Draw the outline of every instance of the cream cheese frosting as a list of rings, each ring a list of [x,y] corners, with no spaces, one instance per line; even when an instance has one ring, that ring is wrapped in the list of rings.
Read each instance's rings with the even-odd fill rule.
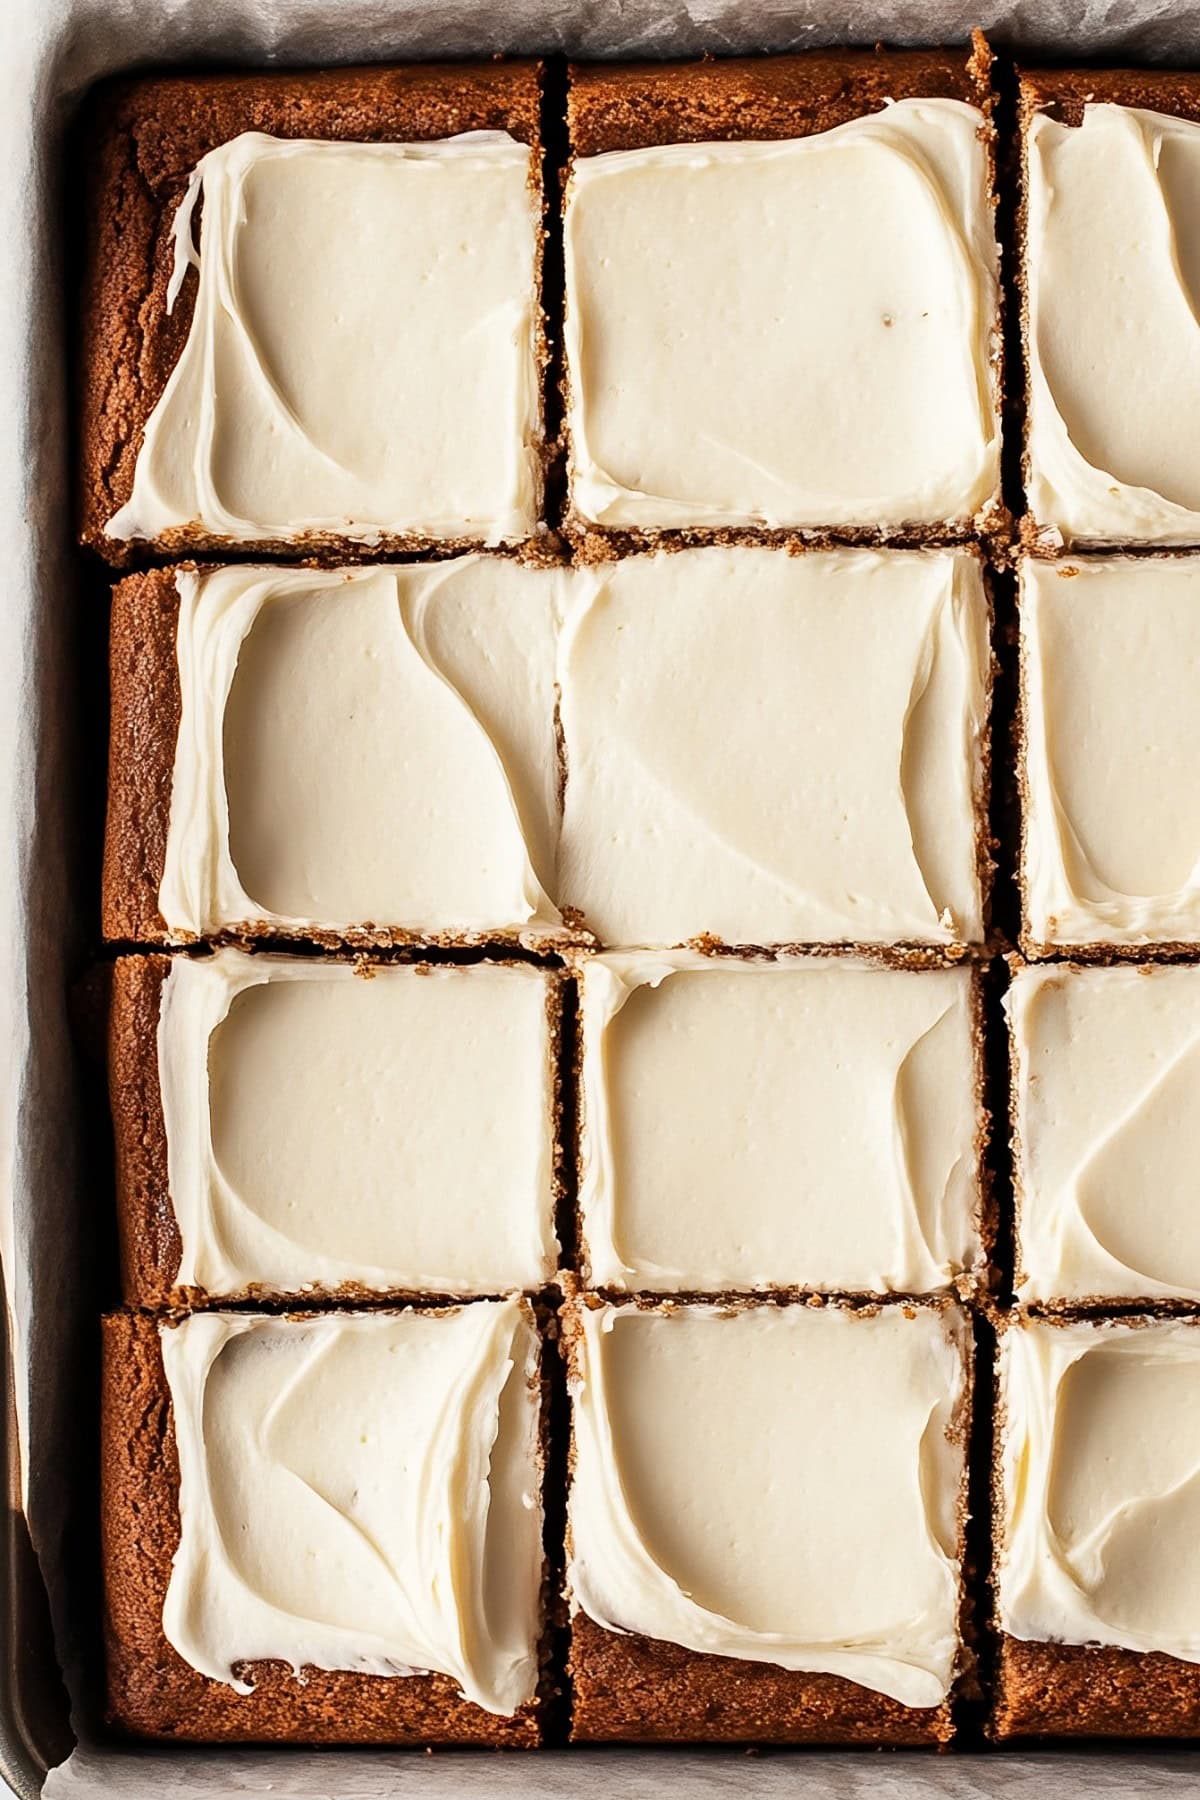
[[[560,709],[568,767],[556,899],[579,911],[606,947],[676,945],[706,934],[732,943],[873,942],[953,944],[979,941],[983,932],[979,847],[989,675],[988,613],[978,559],[965,553],[846,550],[798,555],[765,548],[714,547],[634,557],[597,568],[571,590],[559,654]]]
[[[999,1624],[1017,1639],[1101,1644],[1200,1663],[1200,1368],[1200,1333],[1194,1320],[1058,1324],[1024,1321],[1004,1333],[1001,1361],[1003,1532],[999,1569]]]
[[[1197,1204],[1197,1170],[1200,1166],[1200,970],[1186,967],[1045,968],[1019,970],[1006,998],[1012,1036],[1018,1200],[1018,1298],[1028,1303],[1092,1299],[1179,1298],[1200,1302],[1200,1208]]]
[[[1139,541],[1173,545],[1200,541],[1200,128],[1195,122],[1111,104],[1088,104],[1078,126],[1036,113],[1027,128],[1028,216],[1025,270],[1029,319],[1028,501],[1042,530],[1069,543]]]
[[[914,1708],[936,1707],[951,1687],[958,1654],[968,1326],[958,1309],[890,1309],[863,1316],[838,1308],[760,1306],[732,1313],[704,1305],[660,1310],[582,1305],[572,1340],[575,1461],[569,1505],[571,1603],[607,1630],[635,1633],[700,1652],[841,1676]]]
[[[379,964],[368,971],[323,960],[245,955],[227,948],[206,960],[174,959],[163,986],[156,1044],[171,1200],[181,1242],[177,1285],[229,1297],[251,1288],[285,1293],[350,1284],[381,1291],[488,1293],[538,1287],[554,1273],[557,1249],[553,1225],[554,1073],[547,974],[529,966],[417,967]]]
[[[1026,804],[1022,856],[1027,935],[1037,944],[1138,944],[1200,940],[1200,713],[1195,700],[1196,670],[1200,662],[1200,571],[1189,558],[1102,558],[1086,562],[1025,561],[1021,576],[1022,662]]]
[[[169,936],[180,941],[246,925],[285,932],[371,927],[483,935],[498,929],[544,936],[562,924],[546,890],[558,831],[558,756],[554,720],[556,576],[500,558],[471,556],[447,563],[322,572],[242,566],[176,576],[180,600],[177,646],[181,707],[159,907]]]
[[[907,99],[814,136],[782,141],[678,143],[574,159],[564,215],[571,505],[584,520],[611,527],[816,526],[964,522],[996,503],[999,475],[997,390],[998,282],[985,119],[977,108],[953,99]]]
[[[538,267],[542,226],[535,151],[502,132],[477,132],[430,143],[353,143],[282,140],[251,131],[215,148],[198,163],[175,221],[175,267],[166,305],[172,310],[192,266],[197,272],[194,309],[184,349],[146,425],[129,500],[104,527],[112,539],[151,539],[185,526],[231,542],[295,542],[310,532],[373,543],[386,534],[499,542],[530,536],[538,511],[540,411]],[[203,197],[199,254],[192,247],[192,219]]]
[[[978,1016],[973,977],[966,969],[909,972],[838,958],[716,961],[692,951],[599,955],[581,964],[582,1126],[579,1207],[590,1282],[608,1289],[715,1292],[791,1285],[830,1290],[924,1292],[944,1287],[980,1259]]]
[[[452,1313],[330,1314],[301,1318],[201,1313],[159,1329],[179,1457],[180,1539],[164,1604],[163,1633],[188,1664],[210,1678],[249,1692],[244,1665],[260,1660],[389,1677],[436,1672],[452,1677],[467,1698],[494,1714],[511,1715],[535,1693],[542,1567],[537,1336],[526,1306],[482,1301]]]

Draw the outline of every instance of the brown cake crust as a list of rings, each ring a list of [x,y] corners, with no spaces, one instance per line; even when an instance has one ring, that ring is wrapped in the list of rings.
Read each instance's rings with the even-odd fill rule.
[[[107,1037],[109,1094],[114,1136],[116,1199],[122,1290],[127,1305],[153,1307],[187,1303],[173,1286],[180,1259],[180,1237],[169,1190],[167,1145],[157,1053],[157,1033],[163,988],[172,966],[170,956],[122,956],[113,963]]]
[[[540,146],[540,63],[516,60],[486,64],[414,64],[406,67],[195,75],[126,79],[104,85],[93,100],[86,132],[88,238],[85,248],[79,361],[81,540],[117,566],[129,561],[137,546],[105,537],[104,524],[131,496],[135,463],[145,427],[186,342],[194,304],[195,276],[189,274],[172,315],[166,313],[166,294],[173,264],[173,220],[199,158],[243,132],[258,131],[282,138],[361,142],[428,141],[474,130],[503,130],[532,147]],[[239,542],[237,548],[270,554],[315,552],[349,561],[425,547],[448,553],[469,542],[399,535],[369,545],[314,533],[297,544]],[[167,533],[146,547],[173,554],[199,549],[228,549],[230,544],[190,525]]]
[[[954,1734],[949,1701],[933,1709],[915,1709],[832,1674],[798,1672],[724,1656],[700,1655],[679,1646],[641,1636],[609,1632],[580,1611],[572,1618],[570,1667],[574,1695],[573,1742],[698,1743],[930,1746],[945,1745]]]
[[[203,1288],[177,1284],[182,1245],[169,1179],[168,1145],[163,1112],[157,1038],[163,988],[175,959],[166,955],[126,955],[113,963],[108,1030],[108,1077],[116,1163],[116,1199],[123,1297],[127,1306],[151,1309],[199,1309],[251,1301],[322,1306],[386,1301],[397,1305],[430,1298],[427,1292],[409,1289],[379,1290],[354,1282],[284,1292],[255,1283],[215,1296]],[[562,1022],[566,974],[558,969],[541,969],[545,986],[551,1114],[548,1126],[554,1146],[552,1189],[547,1204],[556,1214],[562,1200]],[[438,1293],[444,1303],[482,1297],[477,1294]],[[360,957],[354,963],[367,980],[374,966]],[[433,964],[405,963],[416,971],[428,971]]]
[[[196,1672],[168,1643],[161,1628],[163,1603],[179,1538],[179,1471],[171,1405],[155,1320],[123,1312],[101,1320],[101,1527],[109,1723],[135,1737],[181,1742],[303,1742],[312,1744],[475,1745],[532,1749],[540,1742],[539,1705],[533,1701],[510,1719],[490,1714],[463,1698],[452,1679],[439,1674],[392,1678],[307,1668],[301,1681],[279,1662],[248,1664],[244,1672],[255,1685],[248,1696]]]
[[[992,55],[983,33],[976,31],[968,51],[852,49],[666,64],[571,65],[567,108],[571,158],[673,143],[791,139],[816,135],[881,109],[887,102],[913,98],[953,98],[978,106],[984,115],[991,186],[995,190]],[[996,506],[981,521],[950,521],[946,524],[765,530],[754,527],[639,528],[601,526],[577,517],[569,502],[564,525],[582,560],[598,559],[676,540],[688,543],[803,545],[889,543],[915,545],[985,536],[1007,541],[1008,519],[996,493]],[[1002,319],[998,316],[992,356],[996,386],[997,430],[1003,382]],[[570,371],[564,366],[562,378],[564,434],[569,439]],[[564,210],[571,164],[562,175]]]
[[[785,1670],[777,1665],[703,1653],[634,1633],[610,1631],[579,1609],[572,1610],[568,1670],[573,1690],[572,1742],[805,1744],[942,1748],[953,1740],[955,1691],[974,1690],[976,1678],[970,1591],[964,1578],[960,1583],[960,1652],[954,1687],[936,1708],[914,1708],[832,1673]],[[943,1297],[908,1301],[872,1299],[860,1305],[843,1299],[725,1296],[730,1313],[778,1304],[833,1306],[868,1316],[892,1307],[942,1312],[953,1302]],[[559,1312],[559,1346],[571,1381],[579,1378],[579,1310],[604,1303],[602,1295],[582,1292],[576,1280],[568,1278],[566,1300]],[[969,1446],[973,1398],[973,1357],[968,1346],[964,1361],[964,1394],[952,1428],[956,1437]],[[620,1295],[613,1302],[646,1311],[679,1309],[681,1299]],[[965,1553],[969,1459],[964,1449],[962,1481],[957,1504],[960,1546]],[[575,1443],[572,1434],[568,1475],[574,1475]]]
[[[696,62],[572,65],[567,119],[573,155],[582,156],[681,142],[796,138],[818,134],[883,107],[886,102],[918,97],[960,99],[983,107],[990,105],[988,59],[946,50],[868,50],[846,49],[776,56],[709,59]]]
[[[181,715],[181,695],[176,648],[179,602],[174,569],[157,569],[121,580],[113,590],[110,631],[110,712],[107,809],[102,878],[101,929],[106,942],[165,942],[167,929],[158,908],[158,893],[164,868],[175,755]]]
[[[1108,1646],[1028,1642],[1001,1633],[991,1733],[997,1740],[1076,1737],[1133,1738],[1194,1738],[1200,1735],[1200,1667],[1159,1653],[1142,1654]]]

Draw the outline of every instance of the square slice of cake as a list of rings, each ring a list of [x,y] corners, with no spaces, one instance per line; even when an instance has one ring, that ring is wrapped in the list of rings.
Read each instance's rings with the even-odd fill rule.
[[[534,533],[540,508],[542,445],[541,187],[538,66],[531,63],[160,78],[125,82],[103,92],[92,126],[81,376],[83,539],[117,562],[138,542],[169,553],[208,547],[399,548],[521,541]]]
[[[1082,955],[1200,944],[1200,661],[1200,557],[1166,555],[1062,561],[1025,560],[1020,577],[1023,842],[1020,875],[1024,914],[1022,946],[1033,957],[1066,947]]]
[[[1200,178],[1200,81],[1188,72],[1085,69],[1029,72],[1022,77],[1019,108],[1024,182],[1021,259],[1022,317],[1028,372],[1024,454],[1030,536],[1051,544],[1200,544],[1200,215],[1192,199]]]
[[[538,1289],[554,1275],[560,976],[528,965],[359,964],[222,951],[210,958],[121,956],[114,966],[109,1038],[109,1069],[126,1301],[150,1307],[262,1296],[467,1295]]]
[[[105,938],[139,943],[190,942],[222,933],[314,938],[327,943],[457,942],[496,938],[537,940],[562,929],[549,893],[558,828],[560,770],[555,728],[555,573],[501,557],[471,556],[450,563],[323,571],[252,566],[154,571],[128,578],[115,589],[112,625],[112,714],[103,919]]]
[[[989,613],[979,558],[970,552],[817,551],[713,546],[640,555],[576,572],[559,655],[560,710],[568,771],[556,899],[580,915],[605,948],[677,945],[701,938],[754,947],[812,943],[966,945],[984,938],[983,877],[987,871],[986,736],[990,680]]]
[[[528,1303],[510,1299],[439,1312],[330,1313],[291,1317],[205,1313],[168,1323],[123,1313],[104,1320],[102,1347],[102,1527],[110,1721],[127,1734],[172,1741],[535,1745],[539,1740],[538,1697],[543,1584],[540,1347]]]
[[[573,1734],[580,1741],[726,1741],[923,1744],[949,1740],[953,1684],[968,1660],[961,1634],[965,1459],[971,1384],[969,1324],[953,1303],[887,1306],[862,1312],[835,1305],[605,1305],[587,1296],[568,1306],[563,1322],[573,1406],[573,1468],[569,1500],[568,1578],[572,1615]]]
[[[999,1737],[1194,1737],[1200,1734],[1200,1320],[1137,1318],[1103,1322],[1019,1321],[1004,1331],[1001,1345],[995,1527],[997,1620],[1001,1638],[992,1731]]]
[[[978,976],[968,968],[905,970],[839,957],[744,960],[675,951],[607,954],[581,963],[581,1115],[579,1204],[584,1276],[591,1287],[634,1291],[719,1293],[774,1288],[920,1293],[968,1280],[981,1269],[982,1027]]]
[[[1084,968],[1058,964],[1019,970],[1006,998],[1012,1050],[1014,1166],[1017,1212],[1017,1298],[1048,1305],[1157,1300],[1200,1302],[1200,968],[1156,965]]]
[[[568,106],[572,154],[565,194],[565,339],[571,523],[577,530],[708,533],[743,527],[926,535],[984,525],[999,503],[999,299],[993,211],[990,61],[981,42],[969,60],[950,52],[840,52],[806,56],[573,70]]]

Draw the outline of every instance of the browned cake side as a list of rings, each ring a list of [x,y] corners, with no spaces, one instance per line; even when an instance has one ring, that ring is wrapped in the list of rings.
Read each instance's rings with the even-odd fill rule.
[[[204,1288],[178,1285],[182,1243],[170,1185],[167,1137],[163,1112],[157,1039],[162,993],[174,959],[166,955],[126,955],[113,962],[107,1033],[109,1091],[116,1161],[116,1199],[123,1299],[128,1306],[152,1309],[198,1308],[249,1300],[361,1303],[386,1299],[397,1304],[429,1297],[416,1289],[381,1290],[351,1282],[284,1293],[257,1283],[215,1296]],[[552,1115],[548,1125],[554,1146],[552,1205],[557,1213],[563,1196],[561,1042],[566,975],[560,970],[544,970]],[[439,1296],[449,1302],[473,1297],[465,1294]],[[359,961],[366,978],[371,966]]]
[[[904,98],[955,98],[990,107],[989,60],[986,52],[924,51],[843,50],[756,58],[737,58],[675,64],[584,65],[571,67],[568,117],[572,154],[584,156],[678,142],[796,138],[818,134]]]
[[[465,1700],[449,1678],[438,1674],[393,1678],[305,1669],[303,1682],[278,1661],[250,1664],[242,1671],[255,1685],[248,1696],[196,1672],[169,1645],[162,1630],[162,1608],[180,1532],[178,1508],[179,1473],[170,1402],[155,1321],[119,1313],[102,1320],[101,1512],[109,1723],[137,1737],[184,1742],[231,1741],[535,1747],[540,1739],[537,1705],[529,1705],[511,1719],[496,1717]]]
[[[116,1198],[123,1298],[132,1306],[159,1307],[175,1302],[173,1290],[182,1246],[169,1189],[168,1156],[157,1053],[157,1034],[162,991],[172,963],[169,956],[120,956],[113,965],[108,1032],[108,1079],[114,1138]]]
[[[158,893],[163,873],[181,702],[176,646],[179,604],[174,569],[158,569],[124,579],[113,590],[110,635],[110,679],[111,695],[107,811],[102,880],[102,932],[106,941],[154,942],[164,940],[166,927],[158,909]]]
[[[605,1630],[580,1611],[573,1618],[569,1667],[574,1691],[572,1738],[580,1742],[726,1742],[936,1746],[949,1742],[953,1728],[949,1701],[934,1709],[914,1709],[832,1674],[793,1672],[768,1664],[696,1653],[670,1643]]]
[[[173,262],[173,220],[193,168],[204,154],[244,132],[257,131],[283,138],[373,142],[433,140],[472,130],[501,130],[534,147],[539,144],[540,66],[530,60],[501,64],[435,64],[329,71],[176,76],[126,80],[103,87],[94,103],[86,134],[87,224],[80,332],[80,530],[82,541],[117,564],[128,560],[130,547],[104,537],[103,525],[129,498],[144,427],[188,338],[196,281],[189,276],[172,315],[166,313],[166,293]],[[182,527],[157,542],[168,553],[222,546],[201,531]],[[367,554],[361,544],[312,536],[308,548],[348,558]],[[422,540],[400,536],[371,547],[374,555],[416,547]],[[278,553],[279,545],[239,545]]]
[[[1157,1653],[1142,1654],[1112,1647],[1022,1641],[1003,1634],[1000,1641],[991,1734],[998,1739],[1068,1737],[1145,1738],[1183,1738],[1200,1736],[1200,1666]]]

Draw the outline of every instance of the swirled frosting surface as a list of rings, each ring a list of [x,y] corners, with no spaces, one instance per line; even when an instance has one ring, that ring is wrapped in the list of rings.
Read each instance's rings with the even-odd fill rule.
[[[923,1292],[946,1286],[979,1258],[978,1073],[973,977],[966,969],[908,972],[843,959],[723,960],[679,951],[606,954],[585,960],[581,982],[583,1133],[579,1205],[590,1278],[596,1287],[707,1292],[792,1285],[833,1290]]]
[[[1197,1169],[1200,1165],[1200,970],[1154,965],[1089,969],[1049,966],[1019,970],[1006,998],[1013,1038],[1017,1169],[1019,1182],[1018,1297],[1027,1302],[1152,1297],[1200,1301],[1200,1208],[1197,1204]]]
[[[651,1311],[584,1304],[573,1323],[575,1464],[570,1499],[569,1583],[573,1604],[606,1629],[636,1633],[701,1652],[839,1675],[916,1708],[936,1706],[949,1690],[958,1657],[966,1322],[958,1309],[890,1309],[866,1316],[836,1308],[760,1306],[730,1313],[706,1305]]]
[[[1025,270],[1029,313],[1028,500],[1034,518],[1047,534],[1070,543],[1154,542],[1163,544],[1200,542],[1200,128],[1195,121],[1109,104],[1088,104],[1077,126],[1036,113],[1027,129],[1028,220]]]
[[[416,1312],[279,1317],[207,1313],[160,1329],[179,1457],[181,1535],[164,1604],[164,1635],[184,1659],[203,1674],[247,1692],[247,1664],[272,1659],[292,1665],[396,1677],[431,1671],[451,1676],[468,1698],[492,1713],[511,1714],[535,1694],[542,1561],[536,1332],[527,1306],[515,1300],[477,1303],[447,1315]]]
[[[953,99],[908,99],[814,136],[782,141],[675,144],[581,157],[572,164],[565,219],[571,503],[582,518],[610,527],[894,525],[967,521],[995,503],[999,474],[997,395],[998,287],[985,121],[979,109]]]
[[[1021,573],[1022,661],[1026,800],[1022,860],[1027,932],[1036,942],[1057,945],[1196,942],[1200,937],[1200,711],[1196,705],[1196,672],[1200,664],[1200,572],[1191,558],[1112,557],[1083,561],[1026,560]]]
[[[129,500],[104,528],[112,538],[154,538],[186,525],[231,542],[296,542],[309,533],[374,542],[385,534],[500,542],[531,534],[540,498],[537,264],[541,222],[535,153],[503,132],[479,132],[426,144],[287,141],[248,132],[212,150],[198,165],[175,222],[176,262],[167,305],[173,307],[192,264],[197,269],[194,308],[184,348],[147,423]],[[202,196],[199,253],[192,248],[193,212]]]
[[[1200,1331],[1192,1320],[1060,1324],[1028,1320],[1009,1329],[1002,1340],[1001,1381],[1004,1518],[999,1565],[999,1624],[1019,1639],[1103,1644],[1200,1663],[1200,1557]]]
[[[181,1239],[177,1284],[225,1296],[253,1289],[287,1292],[352,1284],[379,1291],[493,1293],[540,1286],[554,1271],[553,1070],[546,973],[528,966],[415,967],[383,964],[366,971],[322,959],[248,955],[226,948],[207,959],[175,958],[162,990],[157,1049],[172,1207]]]

